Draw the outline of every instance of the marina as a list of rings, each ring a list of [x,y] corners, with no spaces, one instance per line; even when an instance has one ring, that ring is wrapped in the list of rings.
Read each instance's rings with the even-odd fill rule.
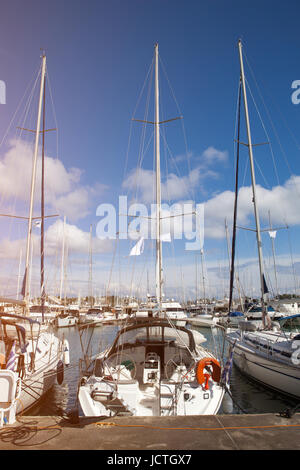
[[[14,424],[4,426],[0,430],[0,449],[87,450],[120,450],[147,451],[149,455],[156,455],[160,450],[169,451],[178,449],[195,451],[203,449],[212,450],[299,450],[298,428],[300,424],[300,416],[298,402],[249,380],[234,365],[230,380],[230,396],[226,394],[219,412],[215,415],[150,417],[118,416],[85,417],[78,403],[77,395],[80,376],[79,360],[82,356],[81,344],[77,326],[59,330],[59,336],[68,340],[70,347],[70,365],[64,369],[64,380],[60,385],[56,383],[36,407],[18,416]],[[95,353],[106,346],[114,337],[120,326],[116,325],[107,325],[94,329],[91,350]],[[199,328],[198,332],[207,338],[206,347],[214,351],[216,342],[214,335],[208,328]],[[113,454],[107,453],[107,459]]]
[[[77,327],[72,327],[62,333],[61,329],[59,335],[66,338],[70,345],[70,364],[64,371],[64,382],[60,385],[56,384],[39,404],[28,413],[21,414],[14,424],[5,426],[0,429],[0,449],[87,450],[120,450],[146,451],[145,460],[161,450],[165,453],[177,449],[194,451],[203,449],[212,450],[299,450],[298,429],[300,425],[300,414],[297,410],[297,402],[265,388],[248,379],[233,366],[230,382],[231,397],[226,396],[217,415],[196,416],[138,417],[131,416],[97,417],[85,417],[78,407],[77,388],[80,373],[78,361],[81,356],[81,347]],[[92,349],[94,353],[113,338],[119,326],[108,325],[94,330]],[[214,341],[212,334],[206,327],[198,331],[207,337],[207,347],[213,349]],[[287,409],[291,412],[289,417],[286,413]],[[24,437],[21,436],[24,427]],[[113,455],[109,452],[107,458]]]

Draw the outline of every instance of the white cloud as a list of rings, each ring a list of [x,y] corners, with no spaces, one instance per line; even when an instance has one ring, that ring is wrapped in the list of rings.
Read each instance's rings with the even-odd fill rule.
[[[65,228],[65,242],[69,252],[72,253],[88,254],[90,247],[90,232],[86,232],[78,228],[77,226],[66,223]],[[58,220],[49,227],[45,235],[45,251],[50,255],[54,255],[58,248],[56,247],[61,247],[63,242],[63,220]],[[101,240],[97,238],[92,238],[92,253],[97,254],[112,251],[113,245],[113,240]]]
[[[70,254],[88,254],[90,249],[90,232],[86,232],[74,225],[66,223],[65,228],[65,243]],[[63,242],[63,220],[58,220],[49,226],[45,233],[45,256],[56,256],[61,250]],[[0,258],[5,259],[19,259],[21,248],[23,255],[23,259],[25,258],[26,242],[26,238],[13,240],[6,239],[2,240],[0,246]],[[92,240],[92,250],[94,254],[109,252],[113,251],[113,240],[101,240],[95,237]],[[33,252],[35,256],[40,256],[40,240],[39,229],[34,229],[32,234]]]
[[[188,197],[193,197],[193,193],[195,189],[203,189],[198,185],[203,185],[204,180],[208,178],[218,179],[218,173],[208,167],[217,162],[225,162],[227,158],[227,152],[218,150],[213,147],[209,147],[202,153],[201,157],[197,157],[197,166],[189,171],[187,175],[179,176],[171,171],[165,178],[161,177],[161,190],[162,200],[167,201],[174,201]],[[155,196],[155,172],[152,170],[147,170],[140,168],[132,170],[128,176],[123,182],[123,188],[136,192],[137,197],[140,201],[145,203],[154,202]],[[180,155],[173,160],[177,161],[182,161],[184,157]],[[192,157],[191,152],[188,157]]]
[[[210,146],[203,152],[200,158],[202,159],[205,164],[209,165],[218,162],[223,162],[227,161],[228,156],[228,152],[226,151],[221,151],[211,146]]]
[[[257,202],[260,218],[263,224],[269,225],[269,210],[271,215],[272,225],[276,224],[280,226],[300,224],[300,214],[299,210],[300,196],[300,176],[292,175],[282,186],[278,185],[270,189],[263,188],[260,184],[256,186]],[[225,217],[230,224],[233,217],[234,191],[224,191],[205,202],[205,236],[211,238],[223,238],[225,234],[224,225]],[[238,224],[241,225],[249,224],[253,215],[252,186],[245,186],[239,189],[238,200]]]
[[[57,210],[59,214],[66,214],[68,219],[68,220],[75,221],[83,218],[89,214],[90,198],[90,193],[86,187],[80,187],[68,193],[60,196],[56,197],[55,204]]]

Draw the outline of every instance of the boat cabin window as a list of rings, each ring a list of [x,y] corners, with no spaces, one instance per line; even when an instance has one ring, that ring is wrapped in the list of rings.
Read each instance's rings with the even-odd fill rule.
[[[284,332],[288,333],[289,332],[300,333],[300,316],[296,316],[287,319],[283,321],[282,322],[281,328]]]
[[[14,341],[16,341],[16,347],[20,347],[23,353],[27,345],[26,341],[26,337],[25,328],[13,322],[1,320],[0,324],[0,338],[6,346],[6,350],[11,348]]]

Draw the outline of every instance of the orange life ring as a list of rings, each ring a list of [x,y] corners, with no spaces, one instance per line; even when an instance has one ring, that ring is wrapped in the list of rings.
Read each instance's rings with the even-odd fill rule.
[[[197,381],[201,386],[204,382],[207,389],[208,385],[208,380],[210,376],[215,382],[219,383],[221,378],[221,368],[220,364],[217,360],[213,358],[205,357],[198,362],[196,366],[196,377]],[[208,369],[205,373],[204,370],[207,366],[211,366],[212,368],[212,372],[208,374],[209,370]]]

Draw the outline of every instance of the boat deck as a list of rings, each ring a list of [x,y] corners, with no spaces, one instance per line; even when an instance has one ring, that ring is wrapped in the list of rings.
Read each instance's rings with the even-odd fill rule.
[[[0,450],[14,450],[25,449],[46,450],[122,450],[148,451],[142,458],[148,459],[148,452],[177,450],[176,455],[181,454],[178,449],[186,451],[192,450],[300,450],[299,430],[300,426],[300,413],[296,413],[290,418],[282,417],[276,414],[230,415],[219,415],[176,417],[120,417],[102,418],[79,418],[78,423],[58,417],[50,416],[37,417],[23,416],[13,425],[7,425],[0,429]],[[144,466],[150,466],[150,461],[144,460]]]

